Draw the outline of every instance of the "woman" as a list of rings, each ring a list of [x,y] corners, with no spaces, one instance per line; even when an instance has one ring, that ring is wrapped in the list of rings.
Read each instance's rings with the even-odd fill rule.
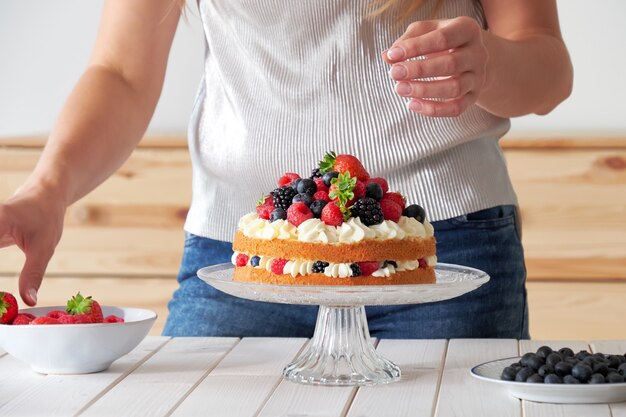
[[[206,38],[205,75],[200,87],[189,130],[193,172],[193,200],[185,227],[187,237],[179,281],[164,333],[170,335],[279,336],[310,336],[315,322],[315,308],[252,302],[227,296],[199,281],[194,274],[199,267],[230,260],[230,241],[240,215],[250,210],[260,191],[273,189],[273,181],[286,169],[304,173],[311,169],[313,160],[329,150],[357,155],[373,174],[388,177],[392,186],[408,194],[408,200],[425,206],[436,231],[439,261],[479,267],[491,274],[491,281],[479,290],[450,301],[424,305],[374,308],[367,310],[371,335],[389,338],[528,337],[525,273],[515,198],[497,140],[509,129],[509,117],[548,113],[571,93],[572,65],[560,34],[555,0],[458,0],[417,2],[393,0],[373,4],[368,0],[263,1],[199,0]],[[95,188],[124,162],[143,135],[159,97],[169,51],[181,10],[169,0],[107,0],[93,57],[66,104],[33,173],[13,197],[0,206],[0,246],[16,244],[27,254],[20,278],[20,297],[33,306],[43,275],[61,235],[65,208]]]

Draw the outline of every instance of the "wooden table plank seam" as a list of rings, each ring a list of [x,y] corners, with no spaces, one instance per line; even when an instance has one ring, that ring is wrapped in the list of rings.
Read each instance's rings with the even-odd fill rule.
[[[159,351],[173,339],[169,337],[167,340],[136,363],[109,385],[87,403],[79,410],[73,415],[76,417],[83,413],[91,406],[103,396],[117,385],[124,379],[131,374]]]
[[[446,363],[446,358],[448,353],[449,341],[447,338],[445,345],[442,355],[441,365],[438,378],[436,391],[433,400],[433,404],[431,408],[431,417],[435,417],[438,413],[439,400],[441,388],[441,385],[443,377],[443,373]]]
[[[184,417],[200,415],[239,417],[249,417],[259,415],[282,381],[282,370],[286,364],[300,353],[309,340],[304,338],[287,338],[250,337],[244,339],[233,349],[174,411],[172,417]],[[247,391],[245,396],[237,395],[243,386]]]
[[[435,407],[437,396],[437,390],[443,364],[444,352],[448,341],[444,339],[432,340],[411,340],[383,339],[378,343],[377,350],[382,356],[390,360],[400,367],[402,371],[401,380],[392,384],[372,387],[368,386],[360,387],[356,393],[346,417],[392,417],[431,416]]]
[[[357,394],[360,389],[361,388],[357,386],[351,393],[347,400],[343,410],[341,412],[340,417],[346,417],[348,414],[351,408],[355,398]]]
[[[470,373],[470,369],[477,364],[487,362],[494,359],[517,356],[519,352],[518,341],[513,339],[453,339],[449,342],[438,401],[436,417],[449,417],[469,414],[467,410],[471,411],[470,415],[479,415],[483,417],[521,417],[519,400],[513,398],[503,392],[502,395],[491,395],[491,387],[486,382],[475,380]]]
[[[274,394],[279,386],[283,381],[282,376],[278,378],[277,378],[271,390],[267,396],[262,403],[261,403],[253,416],[254,417],[258,417],[270,399]]]
[[[204,374],[192,385],[188,391],[181,396],[181,397],[172,407],[165,415],[165,417],[171,416],[175,411],[184,401],[206,378],[228,355],[239,343],[242,343],[240,338],[239,341],[231,346],[229,350],[216,362],[214,363],[212,367],[207,368]]]
[[[80,416],[106,416],[115,415],[120,417],[125,416],[165,416],[179,400],[199,378],[205,374],[208,368],[213,368],[213,364],[221,359],[241,339],[232,337],[180,337],[174,338],[149,359],[83,412]]]
[[[271,415],[275,415],[275,413],[271,411],[267,415],[267,408],[273,406],[272,401],[275,398],[280,398],[281,391],[291,391],[298,393],[301,391],[308,391],[310,395],[315,390],[327,388],[327,387],[312,385],[307,385],[295,384],[280,377],[270,393],[254,415],[256,417]],[[336,417],[345,417],[353,400],[355,394],[353,393],[346,401],[344,407]],[[287,404],[285,407],[280,410],[281,415],[291,416],[294,411],[297,412],[297,410],[291,410]],[[290,361],[298,357],[307,347],[311,341],[309,338],[309,341],[303,345],[299,351]],[[358,388],[359,387],[351,387],[355,393]],[[372,341],[375,345],[378,340],[373,339]],[[340,389],[345,387],[330,387],[333,388]]]
[[[345,417],[360,387],[354,386],[329,386],[298,384],[282,379],[254,417],[295,416],[322,415],[326,417]],[[377,346],[378,340],[373,338],[371,343]],[[315,414],[305,413],[315,409]],[[305,344],[302,349],[307,349]]]
[[[253,417],[258,417],[281,383],[284,381],[281,375],[277,380],[274,385],[269,394],[258,408]],[[310,338],[309,341],[303,345],[292,359],[292,360],[298,357],[306,348],[310,342]]]

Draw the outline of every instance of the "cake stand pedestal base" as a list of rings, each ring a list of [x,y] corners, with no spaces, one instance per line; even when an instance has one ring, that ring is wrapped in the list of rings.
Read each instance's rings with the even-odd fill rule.
[[[436,279],[435,284],[399,285],[327,286],[262,284],[254,282],[239,282],[233,280],[234,268],[233,264],[220,264],[203,268],[198,271],[198,276],[212,286],[228,294],[251,300],[289,304],[316,305],[320,306],[314,335],[302,353],[290,364],[284,368],[283,375],[287,380],[305,384],[349,386],[354,385],[371,385],[391,383],[400,379],[400,369],[390,361],[380,356],[371,343],[364,306],[397,305],[428,303],[450,299],[472,291],[489,281],[489,277],[484,271],[457,265],[439,264],[435,267]]]
[[[401,373],[398,366],[378,354],[371,342],[364,306],[342,307],[333,307],[321,305],[319,310],[314,335],[300,356],[284,368],[283,373],[284,377],[291,381],[306,384],[333,385],[373,385],[390,383],[400,379]]]

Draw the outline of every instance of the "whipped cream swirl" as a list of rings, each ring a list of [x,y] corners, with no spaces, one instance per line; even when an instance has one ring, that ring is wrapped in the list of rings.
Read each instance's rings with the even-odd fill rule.
[[[410,237],[426,238],[434,235],[434,227],[427,221],[421,223],[414,218],[402,216],[397,223],[387,219],[380,224],[369,226],[364,225],[358,217],[353,217],[339,226],[333,226],[327,225],[319,219],[315,218],[306,220],[297,227],[285,220],[277,220],[273,222],[260,218],[257,213],[253,212],[243,216],[239,222],[238,228],[247,237],[269,240],[273,239],[294,240],[313,243],[353,243],[368,240],[404,239]]]

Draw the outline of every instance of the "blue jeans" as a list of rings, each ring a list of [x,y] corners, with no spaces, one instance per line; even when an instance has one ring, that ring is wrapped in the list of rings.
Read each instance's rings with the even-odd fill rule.
[[[491,278],[489,282],[473,292],[450,300],[425,304],[366,307],[370,333],[375,338],[529,338],[527,301],[525,285],[526,274],[523,251],[520,239],[517,211],[514,206],[501,206],[433,223],[437,244],[438,262],[470,266],[487,272]],[[231,261],[232,244],[187,234],[181,267],[178,279],[180,285],[169,304],[169,313],[163,334],[170,336],[244,336],[311,337],[314,329],[318,307],[280,304],[251,301],[224,294],[198,279],[195,272],[203,266]]]

